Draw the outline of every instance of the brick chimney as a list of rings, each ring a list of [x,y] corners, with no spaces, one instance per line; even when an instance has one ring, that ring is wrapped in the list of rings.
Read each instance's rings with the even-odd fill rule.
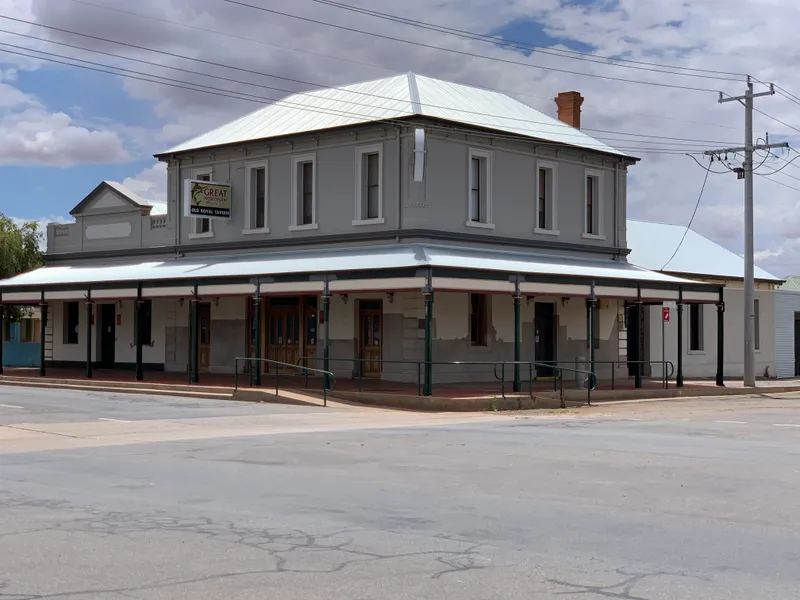
[[[578,129],[581,127],[581,107],[584,99],[578,91],[571,91],[569,92],[561,92],[554,100],[558,108],[558,119],[563,122]]]

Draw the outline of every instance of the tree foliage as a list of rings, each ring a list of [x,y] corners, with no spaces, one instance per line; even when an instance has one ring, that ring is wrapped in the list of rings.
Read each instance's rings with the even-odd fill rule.
[[[43,262],[43,253],[40,247],[42,239],[42,233],[37,222],[25,222],[21,223],[0,213],[0,280],[7,279],[42,266]],[[7,306],[5,311],[7,319],[13,321],[18,320],[27,313],[23,307]]]

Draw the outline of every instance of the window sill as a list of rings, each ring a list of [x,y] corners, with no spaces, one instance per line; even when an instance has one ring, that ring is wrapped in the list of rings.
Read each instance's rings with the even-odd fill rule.
[[[242,232],[243,235],[264,234],[269,234],[271,230],[267,227],[262,228],[257,228],[243,229]]]
[[[214,233],[215,232],[211,231],[210,232],[198,233],[189,233],[189,239],[207,239],[212,238],[214,237]]]
[[[560,235],[560,231],[555,229],[548,229],[534,228],[534,233],[537,234],[542,234],[547,235],[558,236]]]
[[[385,223],[385,219],[381,217],[382,218],[365,219],[357,220],[353,220],[352,223],[353,226],[372,225],[379,225]]]
[[[582,236],[583,239],[590,239],[592,240],[605,241],[607,236],[599,234],[583,233]]]
[[[689,355],[704,355],[707,353],[703,350],[690,350],[686,352]]]
[[[495,229],[495,224],[490,223],[471,221],[468,220],[465,224],[468,227],[487,229],[491,230]]]
[[[290,225],[287,229],[291,232],[296,231],[300,231],[317,230],[319,227],[317,223],[311,223],[313,224],[297,225]]]

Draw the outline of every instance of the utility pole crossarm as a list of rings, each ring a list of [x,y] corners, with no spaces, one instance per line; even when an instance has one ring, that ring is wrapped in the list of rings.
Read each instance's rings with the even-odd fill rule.
[[[771,96],[775,94],[774,86],[771,82],[770,86],[770,90],[765,92],[745,94],[745,95],[734,97],[729,97],[725,98],[722,92],[719,93],[719,103],[725,103],[729,102],[736,101],[740,102],[745,101],[749,98],[753,99],[756,98],[766,96]],[[748,75],[748,85],[752,87],[751,79]]]
[[[702,153],[707,156],[730,153],[735,154],[740,152],[744,152],[748,149],[745,146],[739,147],[724,148],[706,151]],[[764,144],[752,146],[753,151],[760,150],[765,150],[779,148],[788,148],[789,144],[785,142],[780,143]]]

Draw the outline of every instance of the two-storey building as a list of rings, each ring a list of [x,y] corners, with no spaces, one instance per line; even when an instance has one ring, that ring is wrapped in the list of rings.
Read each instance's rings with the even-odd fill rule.
[[[644,304],[673,300],[680,303],[719,303],[721,288],[635,267],[626,261],[626,172],[637,161],[580,131],[581,96],[576,92],[558,94],[558,120],[501,93],[409,74],[354,85],[295,94],[157,155],[168,167],[167,214],[152,215],[151,208],[119,185],[103,183],[73,209],[74,224],[48,226],[47,267],[1,283],[2,303],[40,303],[45,327],[43,365],[133,368],[140,379],[148,368],[190,372],[196,381],[205,372],[233,372],[235,357],[248,356],[327,368],[345,377],[355,372],[394,381],[413,381],[423,369],[426,382],[491,380],[494,367],[448,364],[457,361],[536,361],[574,367],[577,359],[593,360],[601,378],[608,361],[641,360],[641,348],[628,346],[626,324]]]

